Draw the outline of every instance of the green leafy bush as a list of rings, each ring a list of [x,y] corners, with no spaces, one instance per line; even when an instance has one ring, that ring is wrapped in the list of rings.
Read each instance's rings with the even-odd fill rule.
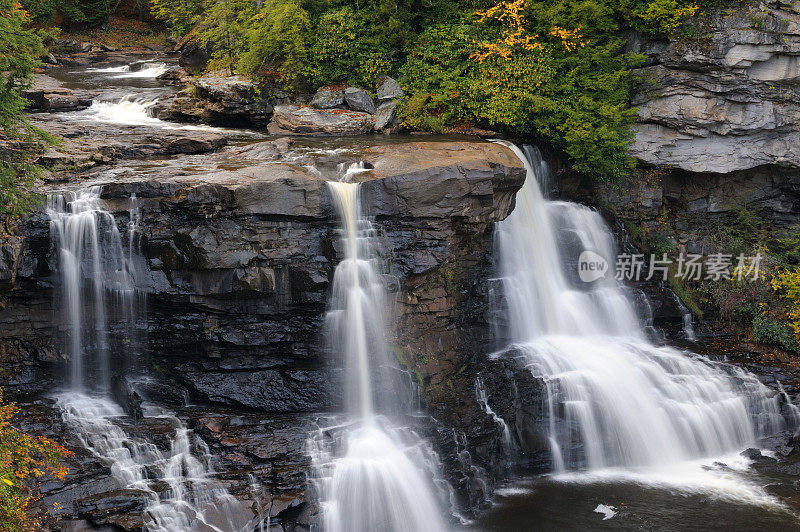
[[[798,349],[797,341],[789,328],[783,323],[777,320],[761,315],[754,317],[752,324],[753,330],[753,336],[756,341],[769,344],[777,345],[788,351],[796,352]]]
[[[176,35],[182,36],[190,32],[199,21],[203,13],[203,9],[209,4],[208,0],[152,0],[152,13],[158,18],[166,22]]]
[[[22,5],[30,14],[35,22],[44,23],[51,23],[57,14],[63,15],[67,25],[83,25],[91,27],[98,26],[106,22],[110,14],[111,4],[110,0],[21,0]]]
[[[311,23],[308,14],[296,0],[267,0],[253,17],[249,27],[245,32],[247,47],[239,58],[239,69],[246,75],[261,77],[279,78],[287,86],[299,86],[303,81],[303,74],[308,67],[309,55],[308,42]]]
[[[33,127],[25,120],[23,111],[27,103],[20,92],[31,85],[33,69],[40,63],[38,59],[45,51],[40,34],[28,28],[31,16],[14,0],[0,0],[0,10],[4,15],[0,20],[0,217],[5,222],[28,211],[38,198],[31,192],[31,186],[39,172],[35,159],[37,153],[41,150],[43,141],[52,139],[43,132]]]

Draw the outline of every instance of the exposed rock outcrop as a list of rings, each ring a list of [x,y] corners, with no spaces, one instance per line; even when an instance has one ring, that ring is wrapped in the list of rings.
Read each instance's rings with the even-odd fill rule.
[[[666,43],[660,41],[639,43],[633,45],[648,54],[651,64],[643,72],[651,88],[640,93],[632,102],[640,109],[632,155],[651,165],[673,167],[692,172],[727,173],[768,165],[800,169],[800,33],[800,11],[796,4],[772,0],[755,7],[716,15],[712,21],[709,36],[701,38],[682,38]]]
[[[273,134],[331,135],[336,136],[361,135],[371,132],[374,128],[375,118],[369,113],[338,109],[317,109],[295,105],[280,105],[275,108],[272,121],[269,125],[269,132]]]
[[[174,99],[159,102],[155,111],[156,116],[163,120],[188,121],[198,121],[211,124],[263,126],[267,124],[273,111],[273,106],[276,102],[274,95],[266,93],[254,83],[237,76],[230,76],[219,73],[210,73],[198,78],[185,78],[191,88]]]

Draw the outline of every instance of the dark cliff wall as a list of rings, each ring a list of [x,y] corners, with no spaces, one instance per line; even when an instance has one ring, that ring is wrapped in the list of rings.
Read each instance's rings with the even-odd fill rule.
[[[160,174],[103,182],[102,199],[123,232],[129,221],[130,198],[135,194],[140,211],[141,254],[145,257],[146,310],[137,326],[146,331],[148,359],[140,362],[161,384],[144,389],[166,403],[182,396],[181,388],[197,403],[290,414],[336,410],[338,371],[327,363],[322,337],[326,304],[333,270],[341,257],[337,217],[323,179],[290,164],[260,164],[197,175],[166,170]],[[374,219],[385,249],[387,283],[394,297],[394,352],[418,386],[422,404],[441,424],[430,429],[451,458],[453,481],[469,493],[475,472],[460,453],[469,449],[478,465],[496,466],[497,427],[476,402],[474,384],[491,344],[487,282],[495,273],[492,257],[494,223],[508,216],[526,173],[510,150],[490,143],[424,142],[363,148],[361,158],[373,167],[361,187],[363,210]],[[0,312],[3,363],[10,375],[2,384],[20,396],[48,393],[61,383],[66,357],[62,348],[65,327],[59,296],[56,258],[45,213],[38,213],[20,225],[21,240],[4,248],[5,307]],[[111,328],[114,367],[119,374],[128,330]]]

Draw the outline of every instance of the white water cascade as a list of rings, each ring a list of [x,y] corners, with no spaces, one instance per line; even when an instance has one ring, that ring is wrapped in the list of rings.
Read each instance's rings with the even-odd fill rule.
[[[123,315],[127,316],[135,304],[135,284],[130,256],[123,251],[122,238],[112,215],[102,208],[100,197],[101,188],[96,187],[49,196],[47,209],[53,241],[58,250],[59,269],[62,279],[62,300],[63,318],[68,330],[68,351],[71,367],[69,379],[73,390],[93,389],[105,393],[110,390],[111,356],[108,334],[108,320]],[[131,226],[130,242],[134,240],[135,226]]]
[[[345,182],[328,182],[342,220],[342,239],[345,257],[335,269],[327,332],[332,354],[343,357],[345,377],[345,405],[350,415],[347,421],[337,426],[327,427],[312,436],[309,443],[313,470],[312,481],[323,507],[323,528],[330,532],[369,532],[374,531],[401,532],[425,530],[433,532],[445,530],[442,500],[446,500],[446,482],[441,478],[438,458],[430,445],[408,428],[399,426],[383,414],[402,410],[402,395],[393,384],[400,374],[385,341],[385,291],[374,253],[374,230],[368,220],[360,215],[359,185]]]
[[[155,78],[167,72],[168,68],[167,64],[162,62],[141,62],[130,65],[123,65],[114,67],[92,68],[86,69],[86,72],[102,73],[117,74],[112,77],[120,79],[125,78]]]
[[[134,95],[127,95],[115,102],[94,100],[88,109],[74,114],[76,118],[103,123],[137,126],[166,127],[177,128],[165,122],[148,114],[148,109],[157,103],[157,99],[144,99]]]
[[[87,449],[107,465],[120,489],[136,490],[147,500],[143,518],[148,532],[200,531],[207,532],[250,532],[255,525],[252,512],[235,498],[215,479],[208,448],[201,439],[195,438],[182,422],[170,413],[150,407],[145,409],[146,416],[160,418],[173,427],[174,432],[169,451],[162,451],[155,444],[139,437],[129,436],[114,419],[125,420],[125,412],[110,399],[112,360],[116,373],[131,374],[130,362],[139,357],[130,355],[111,357],[114,351],[140,346],[134,339],[141,286],[137,286],[139,227],[139,207],[134,197],[131,200],[127,253],[114,216],[106,210],[100,197],[101,186],[49,196],[47,212],[50,218],[52,239],[58,251],[58,269],[63,286],[62,305],[68,337],[67,345],[70,358],[69,391],[59,394],[56,398],[65,422],[73,429]],[[125,337],[122,346],[115,346],[110,340],[110,327],[117,324]]]
[[[597,470],[615,468],[640,471],[738,451],[756,445],[758,438],[785,428],[777,395],[744,370],[713,362],[689,352],[652,344],[646,337],[628,290],[613,277],[616,254],[612,233],[597,212],[575,203],[545,200],[537,183],[548,173],[545,163],[530,163],[532,159],[515,146],[504,142],[527,166],[527,180],[517,195],[515,211],[497,227],[501,272],[508,309],[509,331],[514,350],[534,376],[543,380],[547,393],[548,420],[543,428],[550,440],[554,469]],[[584,250],[593,252],[608,261],[610,272],[594,282],[582,282],[578,276],[578,257]]]

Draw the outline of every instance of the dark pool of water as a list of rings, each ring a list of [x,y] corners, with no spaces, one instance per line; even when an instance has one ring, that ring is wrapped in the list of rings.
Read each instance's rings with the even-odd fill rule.
[[[470,527],[475,530],[491,531],[552,530],[663,530],[690,531],[713,530],[760,531],[800,531],[800,520],[790,509],[782,510],[774,506],[749,504],[739,501],[718,499],[708,494],[687,492],[679,490],[643,486],[635,483],[614,482],[578,483],[555,481],[545,477],[507,486],[500,489],[494,507]],[[613,507],[616,512],[613,516],[596,511],[600,505]]]

